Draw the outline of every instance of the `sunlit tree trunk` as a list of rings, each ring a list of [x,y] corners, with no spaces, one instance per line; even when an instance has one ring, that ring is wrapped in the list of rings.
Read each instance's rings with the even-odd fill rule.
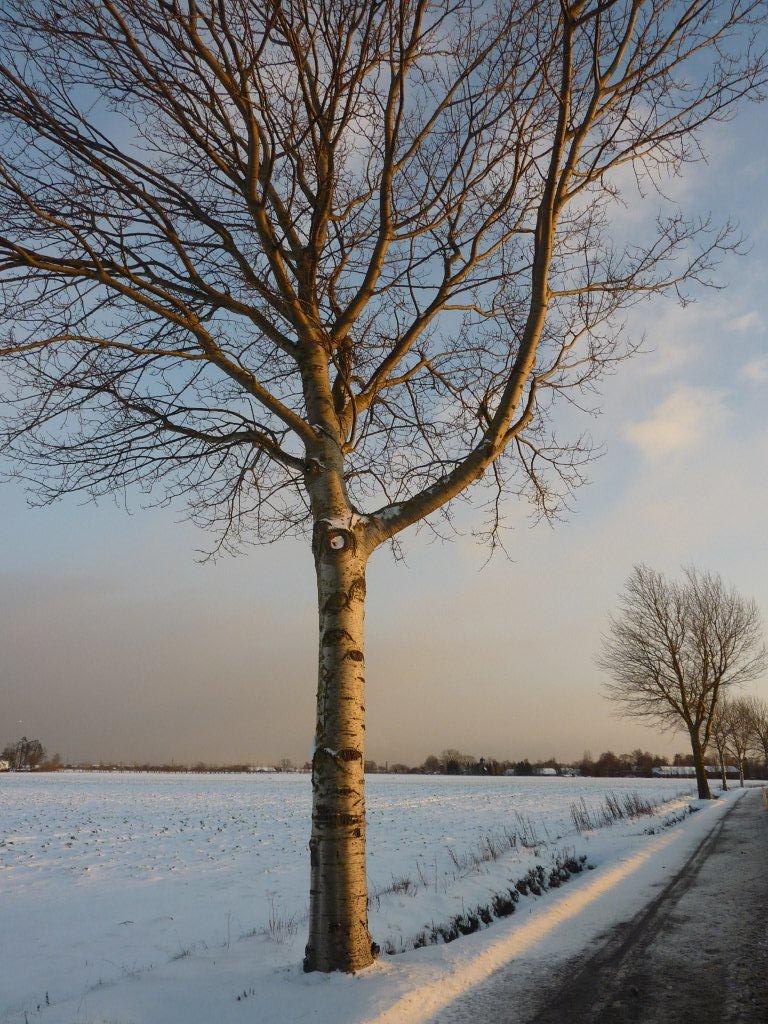
[[[312,761],[313,812],[310,845],[311,874],[309,935],[304,964],[306,971],[357,971],[373,961],[373,947],[367,924],[367,888],[365,854],[364,749],[364,642],[363,637],[366,552],[361,551],[361,534],[330,522],[319,522],[315,528],[314,549],[317,574],[319,609],[319,662],[315,748]]]

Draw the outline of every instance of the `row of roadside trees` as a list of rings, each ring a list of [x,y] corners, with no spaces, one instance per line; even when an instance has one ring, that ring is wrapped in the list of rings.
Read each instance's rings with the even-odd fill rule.
[[[711,795],[705,768],[707,749],[716,748],[722,765],[731,756],[743,772],[747,756],[758,746],[768,762],[768,705],[757,698],[729,698],[734,689],[761,676],[767,663],[761,619],[756,603],[726,585],[719,575],[687,567],[679,580],[672,580],[646,566],[638,564],[627,581],[616,614],[611,617],[598,662],[611,678],[605,691],[622,716],[639,719],[671,731],[685,730],[689,735],[699,797],[707,800]]]
[[[721,767],[723,784],[727,789],[725,766],[730,762],[738,767],[742,785],[749,757],[759,758],[768,774],[768,701],[756,696],[731,697],[736,688],[761,676],[768,663],[760,613],[754,600],[746,599],[718,575],[689,566],[676,581],[642,564],[635,567],[624,588],[617,612],[611,617],[598,662],[610,677],[605,694],[615,703],[621,716],[636,718],[674,733],[683,730],[689,735],[699,797],[706,800],[711,796],[706,768],[714,758]],[[543,763],[484,761],[456,750],[445,750],[440,757],[429,754],[420,771],[450,774],[502,774],[513,767],[516,774],[535,774],[538,767],[561,768],[554,759]],[[664,763],[664,759],[640,750],[618,757],[608,750],[595,763],[586,754],[579,766],[581,774],[609,776],[634,774],[643,775]],[[404,764],[392,770],[409,770]]]
[[[751,757],[762,761],[768,773],[768,701],[756,696],[733,698],[724,697],[719,703],[714,714],[711,732],[711,743],[722,769],[722,788],[727,789],[727,779],[724,767],[729,761],[735,764],[739,771],[740,783],[743,787],[747,763]]]

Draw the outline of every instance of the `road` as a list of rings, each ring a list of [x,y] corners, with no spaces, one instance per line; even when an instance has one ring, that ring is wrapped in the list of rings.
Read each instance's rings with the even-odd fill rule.
[[[558,967],[550,976],[529,977],[523,995],[514,962],[438,1015],[441,1024],[669,1024],[768,1024],[768,812],[760,789],[747,791],[730,809],[684,865],[639,913],[603,934],[589,950]]]

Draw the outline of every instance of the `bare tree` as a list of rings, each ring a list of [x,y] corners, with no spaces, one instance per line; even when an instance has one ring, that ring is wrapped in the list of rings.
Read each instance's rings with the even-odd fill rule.
[[[730,752],[729,745],[730,732],[729,715],[730,699],[726,696],[721,696],[716,705],[712,717],[710,735],[711,743],[717,753],[718,761],[720,767],[723,792],[728,790],[727,777],[727,763]]]
[[[464,753],[455,748],[448,748],[443,750],[440,756],[440,764],[444,773],[449,774],[462,774],[476,762],[474,755]]]
[[[728,725],[727,736],[728,748],[739,769],[740,786],[744,788],[745,768],[745,763],[750,753],[754,748],[755,736],[754,721],[750,702],[742,697],[728,702],[727,713],[727,721]]]
[[[599,663],[612,678],[606,687],[607,696],[618,705],[620,715],[642,719],[676,730],[684,727],[689,734],[700,798],[709,799],[710,793],[704,762],[718,703],[728,688],[755,678],[766,666],[766,654],[757,605],[726,586],[720,576],[687,567],[680,581],[672,581],[645,566],[636,566],[621,595],[619,612],[611,618],[608,632],[604,639]],[[733,734],[733,717],[728,716],[728,733]]]
[[[7,760],[13,770],[35,769],[46,757],[46,751],[39,739],[29,739],[25,736],[15,742],[8,744],[2,752],[2,759]]]
[[[738,243],[731,233],[673,209],[625,239],[610,230],[623,183],[652,190],[700,154],[700,131],[763,89],[766,79],[761,0],[453,0],[5,0],[0,11],[0,213],[0,274],[5,292],[2,382],[8,401],[4,448],[43,502],[71,492],[98,494],[136,486],[167,500],[186,498],[196,519],[219,530],[216,550],[295,533],[311,537],[317,575],[320,635],[307,969],[358,969],[371,962],[365,869],[363,608],[366,564],[373,551],[419,522],[441,530],[460,499],[473,497],[488,513],[480,534],[497,544],[507,496],[528,494],[544,516],[556,516],[581,478],[588,441],[559,439],[552,414],[561,397],[578,406],[588,402],[599,376],[636,347],[622,333],[622,310],[660,292],[686,300],[689,285],[707,284],[718,257]]]
[[[753,747],[762,754],[764,767],[768,773],[768,701],[755,695],[743,698],[748,707],[753,729]]]

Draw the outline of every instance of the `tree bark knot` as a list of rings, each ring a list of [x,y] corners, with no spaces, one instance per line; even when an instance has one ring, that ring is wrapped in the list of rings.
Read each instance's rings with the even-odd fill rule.
[[[329,628],[323,633],[322,646],[334,646],[344,640],[354,642],[354,639],[347,629],[339,628]]]
[[[364,601],[366,590],[365,578],[362,575],[353,579],[348,588],[334,591],[326,600],[323,604],[321,610],[323,614],[333,614],[350,608],[354,600]]]
[[[342,527],[331,526],[325,522],[318,522],[314,524],[312,546],[316,557],[332,558],[334,561],[344,555],[353,554],[357,551],[357,538],[353,530]]]

